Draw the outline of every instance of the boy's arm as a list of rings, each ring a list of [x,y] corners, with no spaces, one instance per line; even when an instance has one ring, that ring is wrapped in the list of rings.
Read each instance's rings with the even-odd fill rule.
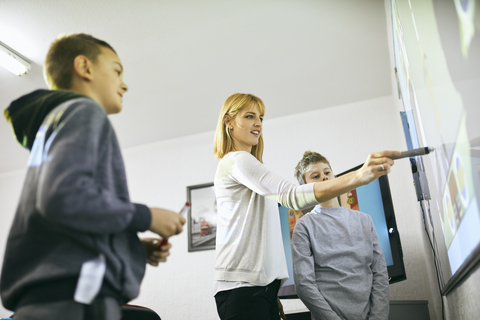
[[[97,105],[93,101],[82,99],[69,106],[72,110],[62,109],[56,116],[54,122],[50,124],[49,128],[54,130],[46,137],[46,141],[39,147],[33,146],[31,157],[41,157],[42,161],[40,165],[36,203],[37,210],[48,219],[63,226],[82,232],[98,234],[116,233],[128,230],[134,232],[147,230],[151,223],[151,214],[149,208],[143,205],[131,203],[127,196],[120,197],[110,189],[126,188],[126,181],[122,181],[124,185],[112,187],[108,190],[101,188],[98,182],[99,178],[106,179],[102,172],[97,172],[99,162],[104,161],[101,150],[112,140],[114,133],[104,111]]]
[[[370,218],[371,223],[373,250],[373,258],[371,267],[373,275],[372,288],[370,299],[370,307],[369,320],[387,320],[389,315],[389,287],[387,266],[385,260],[373,222]]]
[[[316,283],[314,265],[314,259],[311,247],[309,232],[304,225],[304,220],[299,220],[295,227],[293,234],[292,241],[293,272],[294,274],[295,286],[298,296],[311,312],[316,319],[335,320],[342,320],[332,309],[319,290]]]

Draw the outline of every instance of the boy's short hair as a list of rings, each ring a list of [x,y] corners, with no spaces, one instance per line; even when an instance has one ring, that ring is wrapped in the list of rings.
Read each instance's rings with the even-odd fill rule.
[[[114,49],[106,42],[87,34],[79,33],[80,34],[63,35],[59,36],[51,45],[46,57],[44,67],[44,72],[45,80],[50,89],[54,90],[59,89],[71,89],[73,78],[73,60],[79,55],[84,55],[94,63],[101,51],[100,46],[106,47],[116,53]]]
[[[300,185],[306,184],[304,177],[304,175],[310,164],[314,164],[320,162],[330,165],[329,166],[331,170],[331,166],[329,162],[325,157],[318,153],[310,151],[306,151],[303,156],[301,160],[300,160],[295,168],[295,170],[294,174]]]

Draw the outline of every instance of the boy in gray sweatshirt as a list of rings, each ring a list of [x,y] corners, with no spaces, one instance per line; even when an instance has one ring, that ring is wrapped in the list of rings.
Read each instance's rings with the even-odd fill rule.
[[[156,266],[168,256],[170,244],[157,249],[160,239],[139,240],[137,232],[150,230],[164,238],[180,233],[186,220],[176,213],[165,209],[151,208],[130,201],[121,151],[113,128],[107,116],[121,111],[123,94],[129,89],[123,81],[123,66],[114,49],[107,43],[84,33],[61,37],[52,43],[45,62],[45,71],[48,84],[53,90],[38,90],[16,99],[5,111],[5,116],[12,125],[18,141],[30,151],[25,182],[7,243],[0,282],[0,294],[5,308],[15,311],[15,319],[120,320],[120,306],[138,295],[141,281],[144,275],[146,262]]]
[[[318,205],[309,213],[298,221],[294,229],[292,240],[293,272],[297,294],[311,312],[312,319],[339,320],[387,320],[389,312],[389,287],[387,267],[371,217],[361,212],[339,206],[338,197]],[[318,153],[307,151],[295,169],[295,175],[300,184],[336,179],[328,160]]]

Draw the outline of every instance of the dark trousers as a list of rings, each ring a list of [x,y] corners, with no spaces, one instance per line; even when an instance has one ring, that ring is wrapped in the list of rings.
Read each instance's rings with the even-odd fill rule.
[[[90,305],[86,305],[75,302],[71,300],[32,304],[25,305],[16,310],[14,317],[15,320],[100,320],[121,320],[121,311],[119,302],[113,298],[105,297],[98,297]]]
[[[277,298],[278,291],[280,286],[280,280],[275,280],[275,281],[266,286],[244,287],[218,292],[215,296],[218,314],[221,320],[280,320]]]

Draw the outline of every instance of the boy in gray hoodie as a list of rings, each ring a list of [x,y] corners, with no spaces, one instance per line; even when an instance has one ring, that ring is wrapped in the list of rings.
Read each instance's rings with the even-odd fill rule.
[[[5,110],[5,116],[12,125],[18,141],[30,151],[26,178],[17,210],[8,238],[0,282],[0,294],[5,308],[15,311],[15,319],[51,319],[90,320],[103,319],[120,320],[120,305],[138,296],[141,281],[144,275],[146,261],[155,266],[169,255],[170,244],[157,249],[160,239],[139,240],[137,232],[150,230],[164,238],[181,233],[185,218],[167,209],[151,208],[130,201],[121,151],[113,128],[107,116],[121,111],[123,94],[129,89],[123,81],[123,66],[115,51],[108,43],[85,34],[75,34],[61,37],[52,43],[45,62],[45,74],[50,90],[38,90],[17,99]]]

